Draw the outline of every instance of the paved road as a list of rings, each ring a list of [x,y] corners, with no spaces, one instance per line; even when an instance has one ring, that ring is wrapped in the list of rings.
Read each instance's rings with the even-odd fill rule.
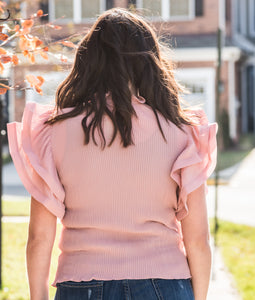
[[[225,186],[218,186],[218,218],[229,221],[236,223],[244,224],[252,226],[255,226],[255,180],[254,183],[254,187],[246,187],[248,188]],[[208,211],[209,217],[214,217],[215,197],[215,189],[213,186],[209,186],[207,201]]]
[[[19,177],[13,164],[14,163],[10,163],[3,166],[3,175],[2,173],[3,179],[3,194],[6,199],[6,195],[8,199],[13,195],[16,200],[16,197],[22,196],[22,197],[26,196],[29,197],[28,193],[24,187]]]
[[[218,187],[218,214],[219,218],[237,223],[255,226],[255,170],[255,148],[251,152],[240,165],[229,181],[229,184],[224,186],[224,185]],[[209,216],[214,217],[215,189],[213,186],[209,186],[208,201],[208,208]]]

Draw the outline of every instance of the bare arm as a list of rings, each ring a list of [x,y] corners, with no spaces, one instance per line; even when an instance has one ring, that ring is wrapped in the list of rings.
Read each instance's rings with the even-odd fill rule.
[[[210,278],[211,266],[211,251],[209,241],[209,230],[206,205],[205,186],[203,185],[191,193],[188,197],[188,202],[189,214],[181,221],[184,244],[186,249],[186,251],[192,278],[192,284],[195,296],[195,300],[206,300]]]
[[[29,282],[30,292],[30,300],[49,300],[49,282],[48,284],[52,249],[54,243],[56,231],[56,217],[52,214],[41,204],[32,197],[31,198],[31,210],[30,217],[29,232],[26,251],[27,263],[27,270]]]

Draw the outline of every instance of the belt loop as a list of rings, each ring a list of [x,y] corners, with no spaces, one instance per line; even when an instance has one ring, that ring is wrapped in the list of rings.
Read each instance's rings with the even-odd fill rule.
[[[123,280],[122,279],[123,289],[124,287],[124,292],[125,300],[131,300],[131,297],[129,284],[127,279]]]

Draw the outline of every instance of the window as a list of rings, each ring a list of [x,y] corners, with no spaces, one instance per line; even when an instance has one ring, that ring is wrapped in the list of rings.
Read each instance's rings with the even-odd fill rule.
[[[195,16],[199,16],[203,14],[203,0],[127,0],[127,6],[135,6],[142,11],[145,16],[166,20],[186,20],[193,19]],[[115,2],[114,0],[49,0],[49,13],[50,21],[64,17],[63,21],[68,20],[72,20],[76,23],[80,23],[96,17],[96,16],[104,11],[113,7]]]
[[[91,18],[95,17],[100,11],[100,0],[86,1],[83,0],[82,3],[82,19]]]
[[[180,16],[188,16],[189,14],[189,0],[171,0],[170,3],[170,15],[171,17]]]
[[[68,19],[72,19],[73,17],[73,5],[72,1],[68,0],[55,0],[55,17],[56,19],[61,18],[64,16],[64,18]]]
[[[203,15],[203,8],[204,10],[203,5],[203,0],[196,0],[195,3],[195,15],[198,17]]]
[[[160,17],[161,15],[161,0],[143,0],[142,6],[143,10],[143,14],[146,16],[154,17],[156,16]]]
[[[106,0],[106,10],[113,8],[114,4],[113,6],[113,0]]]
[[[49,15],[50,21],[60,18],[64,17],[63,22],[72,20],[76,23],[80,23],[83,21],[87,21],[90,19],[96,18],[100,13],[108,9],[113,7],[113,1],[105,0],[92,0],[94,1],[88,0],[49,0]]]
[[[255,95],[254,90],[254,82],[255,78],[254,77],[255,71],[254,66],[250,65],[251,66],[248,66],[246,70],[247,86],[247,108],[248,116],[247,114],[248,131],[250,132],[254,132],[255,130],[255,114],[254,97]]]
[[[182,95],[182,97],[185,101],[190,107],[195,106],[199,106],[204,109],[207,115],[210,122],[215,122],[215,68],[178,68],[175,75],[178,81],[188,89],[192,93]]]
[[[235,31],[240,34],[247,36],[255,37],[255,0],[236,0],[234,3],[234,15],[233,19]]]
[[[43,9],[44,14],[48,14],[49,12],[49,5],[47,0],[41,0],[39,6],[42,11]],[[43,22],[45,21],[47,22],[49,21],[49,17],[48,15],[43,17],[42,18],[41,16],[40,21],[44,21]]]
[[[234,17],[236,30],[238,33],[241,33],[241,15],[240,11],[241,12],[240,8],[241,4],[240,1],[238,1],[236,2],[235,11],[235,19]]]
[[[255,37],[255,0],[249,0],[249,13],[250,11],[249,18],[249,32],[251,37]]]
[[[137,4],[137,8],[142,8],[144,15],[149,16],[154,18],[157,17],[161,17],[165,20],[175,20],[192,19],[195,15],[195,9],[196,3],[200,4],[198,11],[202,9],[201,4],[202,6],[202,0],[147,0],[136,1]]]
[[[255,35],[255,2],[254,4],[255,1],[253,1],[252,4],[253,7],[251,11],[252,11],[253,15],[252,17],[253,23],[253,32]]]
[[[136,5],[136,0],[128,0],[128,7],[132,5]]]

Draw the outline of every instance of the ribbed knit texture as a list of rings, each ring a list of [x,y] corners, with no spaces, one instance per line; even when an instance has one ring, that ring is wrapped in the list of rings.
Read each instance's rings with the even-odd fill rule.
[[[119,134],[111,147],[107,147],[103,150],[92,142],[84,146],[84,135],[81,125],[82,115],[57,123],[52,126],[44,124],[52,112],[53,107],[32,103],[27,103],[21,123],[8,123],[8,135],[11,155],[18,172],[28,192],[62,220],[63,227],[59,245],[61,250],[56,277],[54,283],[70,280],[75,281],[125,279],[163,278],[172,279],[189,278],[190,274],[183,246],[179,221],[188,214],[187,195],[202,184],[214,169],[216,158],[216,124],[208,124],[204,116],[199,126],[183,126],[183,132],[170,122],[166,122],[159,114],[161,124],[168,143],[163,140],[154,115],[150,107],[133,97],[132,102],[138,117],[133,119],[133,138],[135,145],[127,148],[121,147]],[[110,141],[113,129],[111,122],[106,116],[103,124],[106,140]],[[176,194],[178,185],[180,190],[178,200]],[[71,110],[67,107],[63,112]],[[98,135],[96,140],[100,143]]]

